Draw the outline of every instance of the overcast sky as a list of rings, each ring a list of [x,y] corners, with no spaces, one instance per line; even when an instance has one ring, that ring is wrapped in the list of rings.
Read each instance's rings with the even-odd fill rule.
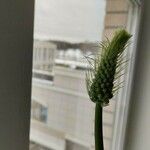
[[[105,10],[105,0],[36,0],[35,11],[35,35],[34,33],[35,38],[51,40],[51,39],[58,40],[63,40],[73,42],[94,41],[99,41],[101,38],[103,27],[104,18]]]

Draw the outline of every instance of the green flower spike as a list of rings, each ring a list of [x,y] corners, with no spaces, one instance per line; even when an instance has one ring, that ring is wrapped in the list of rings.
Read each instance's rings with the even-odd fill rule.
[[[123,62],[123,58],[122,56],[124,51],[128,44],[128,42],[131,37],[131,36],[126,30],[122,29],[123,30],[116,31],[116,32],[112,40],[110,42],[108,39],[100,44],[101,46],[101,55],[99,54],[93,59],[94,58],[87,57],[87,59],[92,69],[86,72],[86,80],[87,90],[90,98],[95,104],[96,102],[95,119],[95,150],[104,150],[103,143],[102,119],[102,107],[108,105],[111,98],[113,97],[114,93],[117,89],[115,85],[115,82],[117,78],[119,72],[118,69]]]

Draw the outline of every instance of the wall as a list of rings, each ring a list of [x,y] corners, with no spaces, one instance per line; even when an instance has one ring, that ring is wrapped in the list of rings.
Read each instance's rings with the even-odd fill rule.
[[[129,1],[127,0],[107,0],[106,8],[105,25],[103,36],[104,39],[105,37],[105,36],[109,38],[111,38],[114,32],[117,28],[126,28],[127,24],[128,15],[129,7]]]
[[[0,150],[28,150],[29,144],[29,125],[30,107],[31,79],[32,49],[33,13],[33,0],[1,0],[0,3]]]
[[[149,12],[150,6],[150,2],[149,0],[145,0],[142,19],[141,24],[140,33],[138,43],[138,52],[136,58],[135,73],[134,78],[134,82],[131,99],[131,106],[129,116],[127,132],[125,148],[125,150],[146,150],[150,149],[150,120],[150,28],[149,30],[150,24],[150,17]]]

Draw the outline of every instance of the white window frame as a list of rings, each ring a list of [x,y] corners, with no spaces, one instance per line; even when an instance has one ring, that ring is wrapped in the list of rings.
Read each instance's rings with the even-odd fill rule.
[[[131,43],[127,51],[126,55],[129,60],[127,69],[125,72],[125,76],[122,78],[124,79],[126,84],[125,85],[119,92],[117,104],[116,108],[115,121],[114,129],[113,133],[112,150],[123,150],[124,148],[126,132],[126,128],[127,124],[128,116],[130,101],[131,92],[132,88],[133,78],[135,61],[136,53],[137,47],[136,49],[138,35],[139,27],[141,12],[141,3],[138,3],[141,1],[134,1],[134,2],[131,0],[130,2],[129,0],[129,4],[128,23],[127,28],[129,32],[133,35]]]

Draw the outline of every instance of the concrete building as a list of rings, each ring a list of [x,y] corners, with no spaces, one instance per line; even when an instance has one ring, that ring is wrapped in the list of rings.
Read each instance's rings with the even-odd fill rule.
[[[34,55],[35,61],[33,65],[36,69],[33,68],[33,73],[32,96],[32,106],[31,137],[31,141],[38,143],[48,148],[52,149],[61,150],[66,150],[69,146],[69,150],[73,149],[77,149],[77,146],[79,150],[86,149],[91,149],[93,142],[94,104],[89,100],[86,89],[85,82],[85,71],[77,69],[81,64],[82,69],[84,66],[86,71],[86,65],[83,65],[84,62],[70,61],[66,61],[62,59],[61,63],[68,63],[67,67],[60,65],[60,61],[57,59],[55,59],[55,65],[50,66],[54,68],[48,68],[47,65],[48,61],[42,61],[41,55],[42,57],[45,49],[46,51],[45,42],[40,42],[40,48],[37,47],[39,43],[35,42],[36,46],[34,48]],[[113,114],[115,111],[115,100],[112,100],[111,107],[106,107],[104,115],[105,133],[105,139],[107,143],[107,148],[111,144],[111,140],[113,124]],[[47,55],[53,55],[54,48],[53,44],[49,44]],[[38,60],[43,63],[38,63],[37,64]],[[50,61],[52,59],[49,57]],[[43,60],[45,60],[44,56]],[[74,66],[72,69],[72,65]]]

